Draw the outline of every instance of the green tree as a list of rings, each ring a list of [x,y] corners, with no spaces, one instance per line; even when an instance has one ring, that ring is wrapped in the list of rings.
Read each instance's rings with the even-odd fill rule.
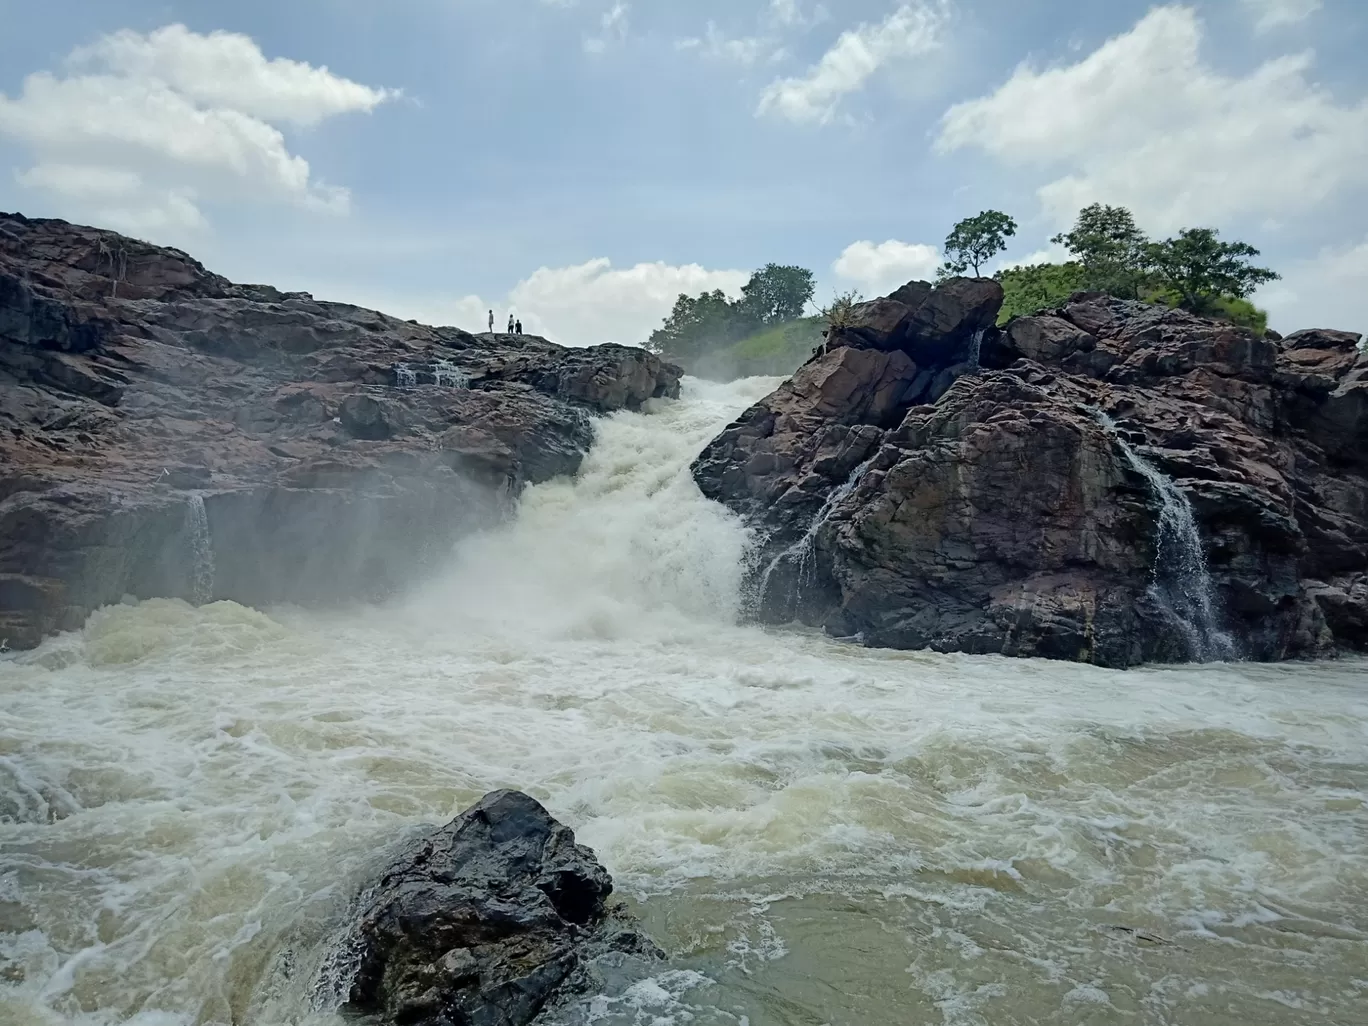
[[[1083,267],[1077,261],[1061,264],[1043,264],[1011,268],[998,272],[994,277],[1004,288],[1004,301],[998,324],[1004,324],[1013,317],[1030,315],[1046,309],[1053,309],[1064,305],[1072,294],[1083,290]]]
[[[1119,298],[1141,299],[1151,283],[1149,241],[1137,225],[1131,212],[1127,208],[1092,204],[1080,212],[1072,230],[1054,237],[1051,241],[1068,249],[1081,269],[1080,290],[1106,292]]]
[[[714,347],[731,343],[748,333],[751,325],[738,312],[738,304],[731,301],[720,289],[709,293],[703,293],[695,298],[681,294],[663,325],[652,334],[647,344],[648,349],[680,359],[694,358]]]
[[[1251,260],[1261,254],[1259,250],[1244,242],[1222,242],[1215,228],[1182,229],[1177,237],[1148,246],[1148,259],[1154,268],[1160,289],[1171,294],[1174,304],[1193,313],[1213,315],[1229,309],[1230,304],[1222,300],[1245,300],[1257,287],[1282,277],[1271,269],[1253,266]]]
[[[815,293],[815,278],[812,271],[795,266],[770,263],[753,274],[749,282],[743,287],[739,313],[752,319],[756,327],[770,326],[802,318],[805,309]]]
[[[975,278],[980,276],[982,265],[1006,248],[1006,239],[1016,235],[1017,223],[1007,214],[994,210],[988,210],[957,223],[945,241],[945,262],[938,272],[938,281],[963,274],[972,269]]]

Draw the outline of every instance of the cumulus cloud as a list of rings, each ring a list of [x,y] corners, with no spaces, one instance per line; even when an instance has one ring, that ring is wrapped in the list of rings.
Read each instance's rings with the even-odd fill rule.
[[[843,281],[856,285],[867,298],[886,295],[912,280],[929,280],[934,277],[942,258],[937,247],[925,244],[911,244],[895,240],[889,240],[877,245],[870,241],[858,241],[847,247],[833,264],[833,272]]]
[[[1364,284],[1368,281],[1368,238],[1359,243],[1326,249],[1313,258],[1284,269],[1284,279],[1265,286],[1255,297],[1256,302],[1268,310],[1272,326],[1286,333],[1297,329],[1315,327],[1357,331],[1368,335],[1368,316],[1363,303]]]
[[[947,6],[938,0],[920,0],[914,3],[903,3],[882,22],[875,24],[866,23],[843,33],[817,64],[803,76],[777,79],[762,94],[757,113],[782,117],[799,124],[826,124],[835,117],[841,101],[850,94],[860,91],[879,70],[889,63],[927,53],[941,47]]]
[[[1242,0],[1245,6],[1255,18],[1255,27],[1257,31],[1264,32],[1303,21],[1321,9],[1323,0]]]
[[[0,94],[0,133],[30,148],[35,165],[16,174],[21,185],[47,191],[72,204],[72,216],[89,214],[109,225],[140,233],[203,225],[199,199],[272,199],[337,214],[348,210],[348,192],[317,182],[306,159],[292,153],[277,123],[306,126],[343,113],[369,111],[397,94],[364,86],[310,65],[283,59],[268,60],[250,37],[222,32],[200,35],[176,24],[145,35],[128,31],[117,32],[70,54],[65,75],[42,70],[27,77],[17,98]]]
[[[510,310],[523,321],[525,330],[567,345],[584,346],[613,342],[641,346],[662,323],[681,292],[693,295],[718,289],[737,297],[750,272],[706,269],[697,264],[673,265],[662,262],[649,262],[616,269],[608,258],[599,258],[577,265],[558,268],[542,267],[515,285],[508,295],[498,299],[473,295],[456,298],[362,294],[352,290],[339,290],[338,298],[430,324],[451,325],[478,332],[486,331],[488,311],[494,309],[497,329],[503,330]]]
[[[1041,70],[1024,63],[995,93],[951,107],[942,120],[937,146],[942,153],[974,146],[1009,164],[1065,171],[1038,191],[1044,206],[1058,223],[1067,223],[1080,207],[1099,201],[1130,206],[1146,226],[1159,232],[1243,214],[1273,218],[1310,209],[1344,188],[1368,182],[1368,100],[1343,106],[1308,77],[1314,64],[1311,54],[1284,55],[1237,77],[1223,74],[1204,63],[1199,52],[1204,28],[1192,9],[1180,5],[1154,8],[1135,27],[1074,64]]]

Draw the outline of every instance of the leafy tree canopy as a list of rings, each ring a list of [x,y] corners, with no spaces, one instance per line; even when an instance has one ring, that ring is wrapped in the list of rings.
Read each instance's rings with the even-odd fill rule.
[[[770,263],[753,274],[747,285],[743,287],[742,311],[762,326],[774,325],[801,318],[815,291],[814,272],[800,267]]]
[[[1053,309],[1064,305],[1072,294],[1083,290],[1084,269],[1077,261],[1061,264],[1045,264],[1015,267],[1001,271],[995,277],[1004,288],[1004,304],[999,317],[999,324],[1004,324],[1013,317],[1030,315],[1045,309]]]
[[[1258,286],[1279,279],[1280,275],[1270,269],[1252,266],[1251,260],[1260,255],[1259,250],[1244,242],[1222,242],[1215,228],[1182,229],[1178,237],[1148,246],[1147,254],[1157,280],[1163,290],[1174,294],[1178,306],[1199,314],[1215,310],[1217,300],[1226,297],[1245,300]]]
[[[742,290],[742,298],[733,301],[719,290],[692,297],[681,294],[663,325],[652,334],[647,344],[649,350],[689,363],[714,350],[723,348],[766,328],[799,320],[815,291],[815,279],[812,272],[804,268],[770,263],[754,273]]]
[[[1080,212],[1072,230],[1054,237],[1051,241],[1068,249],[1081,269],[1080,288],[1089,291],[1103,291],[1122,298],[1141,299],[1148,279],[1147,256],[1148,240],[1138,227],[1131,212],[1126,208],[1093,204]]]
[[[1221,317],[1259,332],[1266,330],[1266,315],[1247,299],[1257,287],[1280,277],[1276,272],[1251,264],[1260,252],[1245,242],[1223,242],[1215,228],[1182,229],[1177,237],[1154,243],[1146,237],[1127,208],[1095,204],[1081,210],[1072,229],[1051,240],[1067,248],[1073,259],[1065,263],[1013,268],[997,274],[1006,294],[1002,320],[1062,305],[1074,291],[1103,292],[1121,298],[1163,303],[1203,315]]]
[[[945,262],[938,272],[938,281],[971,271],[978,277],[984,264],[1006,248],[1006,240],[1016,234],[1018,224],[1009,215],[995,210],[988,210],[957,223],[945,241]]]

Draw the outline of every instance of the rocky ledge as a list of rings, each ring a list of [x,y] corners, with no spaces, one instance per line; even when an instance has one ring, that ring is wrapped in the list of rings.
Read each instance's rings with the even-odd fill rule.
[[[752,574],[756,615],[769,622],[801,621],[874,646],[1047,657],[1121,667],[1152,661],[1309,658],[1368,648],[1368,361],[1357,334],[1312,329],[1282,339],[1162,307],[1080,293],[1063,308],[995,326],[1003,295],[992,280],[955,279],[936,289],[920,281],[857,309],[800,372],[730,426],[700,457],[693,470],[704,493],[746,516],[766,539]]]
[[[0,213],[0,642],[27,648],[54,630],[78,626],[91,610],[126,596],[306,603],[382,597],[431,566],[458,536],[494,522],[525,485],[575,471],[593,440],[592,417],[677,393],[680,372],[644,351],[615,345],[569,350],[540,338],[482,335],[424,325],[265,286],[233,284],[182,253],[91,228]]]
[[[323,974],[323,988],[346,1012],[406,1026],[522,1026],[550,1008],[620,989],[659,970],[664,956],[622,908],[608,905],[613,883],[591,850],[575,843],[574,834],[525,793],[493,792],[448,825],[409,842],[359,901],[351,927]]]

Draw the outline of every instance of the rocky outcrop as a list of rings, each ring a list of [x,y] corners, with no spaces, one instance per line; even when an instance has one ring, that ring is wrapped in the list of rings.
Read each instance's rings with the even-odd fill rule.
[[[1368,361],[1355,334],[1303,331],[1278,341],[1166,308],[1081,293],[1063,308],[992,327],[1002,296],[994,282],[957,280],[936,289],[919,282],[854,310],[850,322],[832,331],[826,349],[714,441],[694,465],[702,491],[748,517],[764,538],[753,576],[755,614],[771,623],[797,619],[876,646],[1051,657],[1124,667],[1142,662],[1241,657],[1266,660],[1322,656],[1368,645]]]
[[[540,339],[435,328],[266,286],[238,285],[208,271],[187,255],[91,228],[0,213],[0,642],[29,647],[53,630],[78,626],[92,609],[130,595],[193,597],[208,568],[212,587],[200,596],[252,603],[333,601],[383,596],[424,571],[462,534],[494,522],[525,485],[576,470],[593,437],[593,416],[678,394],[679,371],[643,351],[615,345],[570,350]],[[203,500],[207,524],[197,528],[193,497]]]
[[[572,831],[555,821],[534,799],[515,791],[494,792],[446,826],[408,843],[363,898],[337,961],[344,967],[341,996],[345,1011],[404,1026],[523,1026],[548,1008],[582,994],[600,992],[608,981],[649,976],[664,956],[621,908],[608,905],[613,882],[592,851],[576,843]],[[338,966],[328,966],[324,978],[336,977]]]

